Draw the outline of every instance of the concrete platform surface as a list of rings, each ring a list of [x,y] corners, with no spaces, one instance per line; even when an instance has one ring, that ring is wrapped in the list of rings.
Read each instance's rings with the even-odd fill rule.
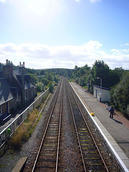
[[[101,103],[83,88],[77,84],[75,83],[71,83],[71,85],[76,93],[79,97],[86,108],[89,112],[90,113],[92,112],[96,115],[93,117],[91,117],[96,124],[102,132],[102,134],[105,138],[110,146],[111,146],[114,153],[115,154],[120,158],[119,161],[121,161],[122,160],[121,164],[123,161],[126,166],[128,170],[129,168],[129,121],[119,114],[114,115],[114,117],[113,119],[109,118],[109,113],[107,109],[105,104]]]

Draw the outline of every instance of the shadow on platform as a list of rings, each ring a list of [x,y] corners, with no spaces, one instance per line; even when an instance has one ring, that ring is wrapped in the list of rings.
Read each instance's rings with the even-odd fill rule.
[[[124,124],[122,122],[115,119],[113,119],[114,121],[120,124]]]

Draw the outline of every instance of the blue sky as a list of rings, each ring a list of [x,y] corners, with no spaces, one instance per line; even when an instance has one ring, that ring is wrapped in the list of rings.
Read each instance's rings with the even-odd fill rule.
[[[72,68],[76,65],[83,66],[86,64],[92,66],[95,60],[104,60],[111,68],[118,67],[128,68],[129,60],[129,20],[129,0],[0,0],[0,62],[5,63],[5,59],[9,59],[16,65],[18,65],[19,61],[25,61],[27,67],[34,68],[44,68],[59,67]]]

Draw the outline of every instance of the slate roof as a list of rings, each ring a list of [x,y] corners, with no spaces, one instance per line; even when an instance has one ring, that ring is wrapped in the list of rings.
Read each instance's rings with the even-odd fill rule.
[[[22,76],[19,71],[20,70],[15,70],[15,72],[14,70],[12,74],[12,78],[11,80],[7,80],[4,75],[3,72],[0,72],[0,105],[14,98],[15,96],[16,98],[17,93],[20,94],[21,94],[22,88],[23,90],[22,85]],[[35,88],[35,86],[31,83],[31,79],[29,75],[24,75],[24,89],[26,90],[31,88]]]
[[[8,82],[7,83],[6,79],[2,78],[4,79],[0,78],[0,105],[8,101],[13,99],[13,95],[12,95]]]
[[[30,76],[28,75],[24,75],[24,89],[26,89],[35,88],[35,87],[31,82]],[[17,75],[17,79],[18,79],[21,84],[22,82],[22,76],[21,75]]]

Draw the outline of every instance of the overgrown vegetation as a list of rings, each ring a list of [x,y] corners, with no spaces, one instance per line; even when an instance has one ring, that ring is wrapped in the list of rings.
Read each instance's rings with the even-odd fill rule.
[[[42,115],[42,112],[39,116],[39,112],[45,107],[42,106],[45,106],[50,97],[50,94],[49,94],[44,97],[43,96],[42,103],[33,110],[27,117],[27,118],[19,127],[11,138],[9,142],[9,147],[14,150],[20,150],[21,147],[23,143],[24,143],[29,139],[33,132]]]
[[[41,92],[48,88],[50,87],[48,86],[53,86],[57,84],[59,80],[59,75],[55,74],[51,72],[49,72],[45,70],[38,70],[30,69],[26,69],[31,78],[32,83],[36,85],[37,89],[37,92]]]
[[[20,149],[22,144],[28,140],[32,133],[37,123],[35,122],[38,116],[39,111],[36,109],[31,113],[29,114],[27,118],[23,123],[16,131],[12,138],[11,139],[9,143],[10,147],[14,149],[14,150],[18,150]]]

